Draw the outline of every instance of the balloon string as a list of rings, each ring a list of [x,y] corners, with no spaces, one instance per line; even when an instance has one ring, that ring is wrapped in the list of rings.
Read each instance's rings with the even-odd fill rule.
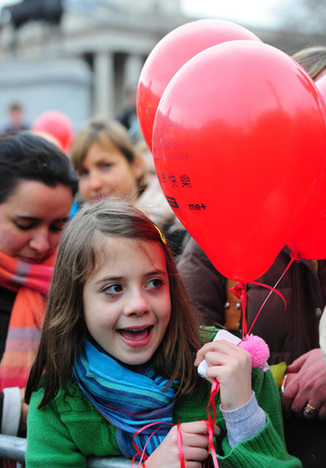
[[[217,459],[216,452],[214,444],[214,433],[216,418],[216,406],[215,397],[219,390],[220,386],[219,382],[215,378],[211,387],[211,391],[209,401],[206,409],[207,413],[208,420],[204,422],[206,422],[208,430],[208,441],[209,439],[208,451],[206,461],[204,466],[205,466],[210,452],[212,457],[214,468],[218,468],[219,467]]]
[[[242,296],[241,302],[243,303],[242,310],[242,337],[243,339],[246,335],[247,337],[247,316],[246,312],[247,304],[247,289],[245,283],[244,285],[243,292],[241,298]]]
[[[239,283],[232,288],[230,288],[230,290],[237,298],[241,300],[242,306],[242,338],[244,338],[247,334],[247,322],[246,313],[247,297],[247,293],[246,284],[244,283]]]
[[[299,262],[301,261],[297,254],[291,252],[291,259],[284,271],[273,287],[259,282],[253,281],[249,283],[270,289],[270,291],[260,308],[253,321],[248,332],[247,329],[246,309],[247,303],[247,292],[245,283],[239,283],[234,287],[230,289],[236,297],[242,301],[242,335],[243,339],[247,334],[250,334],[254,325],[267,302],[273,292],[279,295],[279,297],[283,300],[285,311],[287,306],[284,296],[276,289],[280,282],[287,272],[291,266],[294,261]]]
[[[275,290],[291,266],[294,261],[299,262],[301,262],[299,258],[296,254],[292,253],[291,254],[291,259],[284,271],[271,290],[267,296],[265,300],[261,306],[256,316],[251,325],[250,329],[248,333],[250,334],[251,331],[263,308],[267,302],[273,292],[275,292],[280,295],[285,305],[285,311],[287,306],[284,298],[279,291]],[[254,283],[252,284],[256,284],[258,283]]]
[[[180,462],[180,466],[181,468],[185,468],[185,463],[183,450],[182,433],[180,429],[181,423],[178,423],[177,426],[177,435],[178,447]]]
[[[163,424],[167,424],[173,426],[173,424],[171,423],[164,423],[160,421],[156,422],[150,423],[144,426],[136,432],[133,438],[133,445],[136,451],[136,453],[132,459],[132,468],[135,468],[135,465],[134,465],[136,457],[139,456],[140,458],[137,468],[146,468],[145,461],[147,460],[148,456],[145,452],[148,444],[150,440],[158,430],[160,430],[163,426]],[[148,428],[158,424],[160,424],[160,425],[149,437],[144,446],[144,449],[142,450],[138,447],[135,441],[136,438],[140,433]]]
[[[136,432],[133,438],[133,445],[136,451],[131,464],[133,468],[135,468],[135,463],[136,457],[141,457],[136,468],[146,468],[145,462],[148,458],[148,456],[145,452],[148,444],[152,436],[163,426],[162,422],[155,422],[146,425]],[[215,397],[221,386],[215,378],[212,384],[209,400],[206,409],[208,419],[206,422],[208,430],[208,450],[206,462],[210,453],[212,457],[214,468],[219,468],[214,442],[214,433],[216,418],[216,408]],[[140,433],[148,428],[160,424],[158,428],[150,435],[142,451],[138,446],[135,441],[136,438]],[[177,438],[180,463],[180,468],[185,468],[185,462],[183,449],[182,434],[180,427],[182,423],[177,423]],[[167,424],[174,426],[173,422]]]

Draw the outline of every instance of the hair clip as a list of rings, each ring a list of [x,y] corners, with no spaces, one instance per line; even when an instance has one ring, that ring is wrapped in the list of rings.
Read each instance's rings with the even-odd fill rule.
[[[164,235],[158,226],[154,224],[154,226],[157,230],[159,233],[161,240],[164,245],[167,245],[167,243],[166,239]]]

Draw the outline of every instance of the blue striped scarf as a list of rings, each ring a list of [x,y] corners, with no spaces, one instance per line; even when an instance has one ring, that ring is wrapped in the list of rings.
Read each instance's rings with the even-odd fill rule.
[[[149,456],[166,436],[171,427],[175,394],[173,386],[162,392],[168,381],[164,377],[156,376],[152,367],[147,365],[140,373],[134,372],[120,364],[108,355],[102,352],[86,339],[83,351],[78,355],[74,369],[74,374],[79,386],[100,413],[117,428],[117,440],[123,455],[130,458],[134,456],[135,450],[132,443],[135,433],[148,424],[159,422],[163,423],[145,429],[135,438],[135,442],[142,451],[147,442],[146,452]]]

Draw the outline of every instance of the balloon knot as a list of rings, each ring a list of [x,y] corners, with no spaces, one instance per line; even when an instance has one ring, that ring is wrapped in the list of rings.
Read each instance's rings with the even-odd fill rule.
[[[300,257],[299,256],[296,252],[291,252],[290,256],[292,260],[298,262],[296,263],[300,263],[301,261]]]
[[[232,288],[230,288],[230,291],[239,299],[241,299],[243,292],[245,289],[245,283],[239,283]]]

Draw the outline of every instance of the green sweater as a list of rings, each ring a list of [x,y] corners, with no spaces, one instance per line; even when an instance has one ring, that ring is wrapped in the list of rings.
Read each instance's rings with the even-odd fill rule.
[[[34,468],[47,466],[53,468],[86,467],[87,457],[92,456],[99,457],[122,456],[116,438],[116,430],[114,426],[102,417],[80,389],[75,382],[69,382],[69,396],[61,389],[57,396],[45,407],[39,410],[37,406],[42,396],[42,389],[34,393],[31,400],[28,418],[26,468]],[[231,448],[228,443],[224,418],[217,407],[217,423],[221,430],[221,434],[217,441],[216,446],[220,468],[256,468],[266,467],[289,468],[302,466],[300,461],[288,454],[285,448],[279,394],[274,380],[270,372],[264,373],[257,369],[253,369],[252,376],[252,383],[258,403],[266,413],[267,422],[264,428],[255,436]],[[189,422],[207,418],[206,407],[209,399],[210,383],[201,378],[199,390],[195,395],[179,398],[176,402],[174,413],[174,422]],[[220,402],[218,393],[216,400],[218,407]]]

